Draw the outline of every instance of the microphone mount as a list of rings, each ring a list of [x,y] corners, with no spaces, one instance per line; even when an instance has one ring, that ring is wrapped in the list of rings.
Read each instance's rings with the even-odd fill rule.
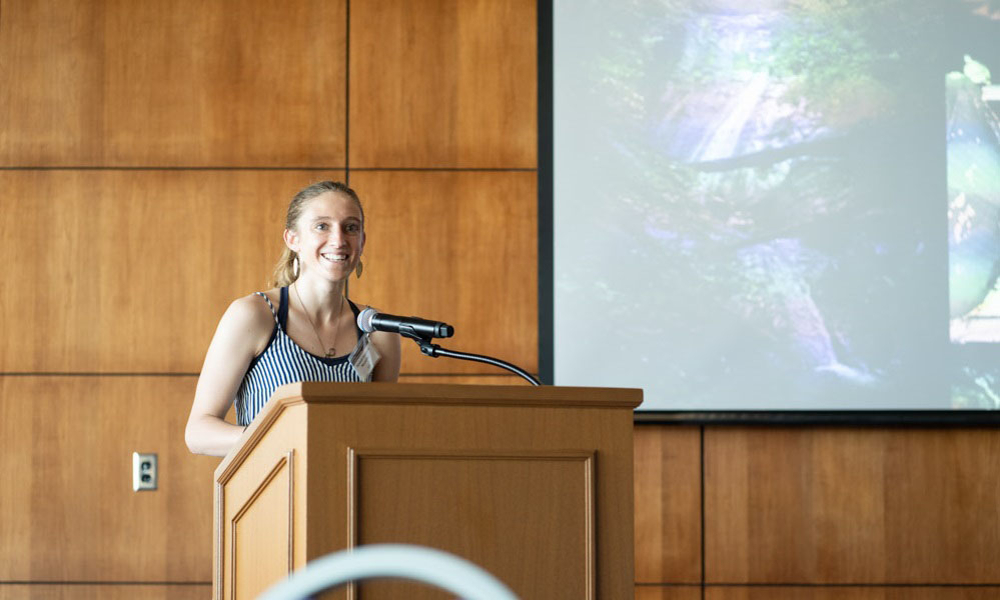
[[[400,334],[417,342],[422,353],[432,358],[436,358],[440,356],[483,363],[488,364],[502,368],[520,376],[536,387],[541,385],[537,379],[522,369],[508,362],[488,356],[451,350],[444,348],[437,344],[432,343],[431,338],[423,337],[413,333],[400,330]]]

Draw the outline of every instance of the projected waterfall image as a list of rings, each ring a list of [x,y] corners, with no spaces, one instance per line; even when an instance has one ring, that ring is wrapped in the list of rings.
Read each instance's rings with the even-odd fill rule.
[[[1000,23],[991,2],[923,0],[648,1],[617,7],[557,1],[555,137],[555,375],[558,384],[637,386],[646,389],[646,409],[796,409],[999,408],[1000,402],[1000,120],[988,71],[1000,58]],[[561,3],[575,21],[564,27],[557,23]],[[583,26],[587,11],[605,11]]]

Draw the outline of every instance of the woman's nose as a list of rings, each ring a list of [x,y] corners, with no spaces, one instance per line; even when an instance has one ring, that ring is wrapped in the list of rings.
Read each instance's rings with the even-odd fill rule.
[[[345,243],[346,237],[342,229],[338,228],[333,228],[328,239],[330,243],[338,247],[342,247]]]

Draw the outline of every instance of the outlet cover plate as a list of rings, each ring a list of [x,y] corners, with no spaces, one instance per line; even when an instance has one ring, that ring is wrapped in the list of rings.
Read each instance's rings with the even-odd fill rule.
[[[145,453],[133,452],[133,491],[143,491],[156,490],[158,477],[157,460],[157,454],[153,453]]]

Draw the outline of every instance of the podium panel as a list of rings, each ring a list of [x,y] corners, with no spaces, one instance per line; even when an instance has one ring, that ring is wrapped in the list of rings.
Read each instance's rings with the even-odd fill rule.
[[[213,589],[217,600],[252,598],[293,570],[331,552],[374,543],[411,543],[447,551],[478,564],[501,579],[521,598],[569,599],[629,597],[633,590],[632,410],[641,402],[640,390],[506,386],[302,383],[281,387],[216,471],[216,568]],[[323,596],[339,598],[443,598],[429,587],[401,582],[367,582]]]
[[[351,514],[357,534],[355,544],[408,543],[434,547],[466,558],[479,565],[492,565],[491,573],[507,583],[521,579],[539,582],[537,592],[546,597],[593,598],[593,531],[593,454],[487,453],[384,452],[355,450],[353,463],[356,482]],[[419,598],[425,590],[398,583],[361,583],[362,598]],[[545,582],[569,587],[545,589]],[[538,535],[542,532],[563,532],[559,535]]]
[[[237,507],[230,526],[234,588],[238,597],[252,597],[261,591],[261,587],[288,575],[292,569],[292,551],[289,519],[274,519],[273,516],[294,514],[291,504],[292,497],[291,454],[280,460],[244,502],[236,501]]]

